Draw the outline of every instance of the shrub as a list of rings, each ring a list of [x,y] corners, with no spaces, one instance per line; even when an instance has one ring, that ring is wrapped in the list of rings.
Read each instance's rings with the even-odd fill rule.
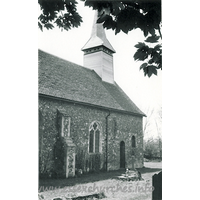
[[[58,178],[64,177],[65,175],[65,168],[64,170],[65,162],[64,164],[65,160],[65,144],[63,140],[64,139],[59,136],[57,136],[56,141],[54,145],[54,169],[52,171],[53,177]]]
[[[160,138],[156,139],[151,138],[145,141],[144,142],[144,157],[147,159],[153,160],[154,159],[162,159],[162,140]]]

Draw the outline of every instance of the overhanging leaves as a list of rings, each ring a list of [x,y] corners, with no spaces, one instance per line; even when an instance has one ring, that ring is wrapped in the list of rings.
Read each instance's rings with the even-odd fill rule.
[[[135,45],[136,49],[137,47],[138,49],[134,55],[134,59],[139,61],[143,61],[147,58],[148,58],[149,53],[148,55],[149,47],[144,43],[137,43],[139,44]]]
[[[150,77],[154,74],[155,75],[157,75],[157,71],[158,69],[162,69],[162,48],[161,44],[157,44],[157,45],[153,47],[149,47],[147,44],[139,42],[139,43],[134,46],[138,49],[137,50],[134,55],[134,59],[137,61],[143,61],[144,63],[140,66],[140,70],[142,69],[144,73],[144,75]],[[153,42],[161,37],[155,35],[153,36],[149,36],[145,41],[151,43],[153,40]],[[149,38],[151,39],[148,39]]]
[[[92,7],[94,9],[100,11],[101,15],[97,22],[102,23],[105,28],[114,30],[116,34],[122,31],[127,34],[130,31],[139,28],[143,33],[146,38],[145,42],[150,43],[157,43],[160,37],[162,40],[161,29],[161,0],[151,1],[131,0],[133,1],[101,1],[81,0],[84,1],[86,6]],[[76,8],[77,2],[76,0],[39,0],[38,2],[43,13],[38,17],[38,26],[42,31],[43,28],[52,29],[55,25],[62,29],[67,30],[76,27],[80,26],[82,19],[78,13]],[[162,69],[162,45],[156,45],[155,47],[151,47],[143,43],[139,43],[134,47],[138,48],[133,57],[137,61],[142,61],[145,63],[139,68],[143,69],[145,76],[148,75],[149,77],[153,74],[157,75],[157,69]],[[159,32],[159,36],[155,35]]]
[[[148,64],[147,63],[143,63],[140,67],[140,70],[146,67],[147,67]]]
[[[155,43],[159,41],[157,40],[161,37],[159,36],[154,35],[152,36],[146,37],[148,38],[144,41],[146,42]]]
[[[44,26],[45,28],[50,29],[54,28],[54,26],[50,23],[46,23]]]
[[[157,75],[157,67],[153,65],[147,65],[147,67],[143,68],[144,73],[145,77],[147,75],[149,77],[153,76],[151,75],[153,74]]]
[[[129,1],[92,1],[86,0],[85,5],[89,6],[104,13],[99,19],[98,23],[103,23],[104,27],[108,29],[113,29],[116,34],[122,31],[127,34],[131,30],[139,28],[143,33],[146,38],[144,42],[153,44],[158,42],[161,37],[162,40],[160,27],[161,21],[161,0],[151,1],[143,1],[139,0]],[[153,47],[144,43],[139,42],[139,43],[135,45],[137,49],[133,57],[136,61],[140,61],[144,62],[140,67],[141,70],[142,68],[146,77],[147,74],[149,78],[152,74],[157,75],[157,69],[162,69],[162,45],[157,45]],[[107,9],[109,13],[105,15]],[[159,36],[155,35],[159,32]]]
[[[38,21],[39,21],[38,25],[41,30],[44,28],[50,29],[54,28],[54,24],[63,29],[68,30],[72,28],[80,26],[80,24],[82,21],[82,17],[77,13],[76,4],[77,4],[76,0],[54,0],[56,1],[48,0],[39,0],[38,2],[42,11],[42,14],[39,16]]]

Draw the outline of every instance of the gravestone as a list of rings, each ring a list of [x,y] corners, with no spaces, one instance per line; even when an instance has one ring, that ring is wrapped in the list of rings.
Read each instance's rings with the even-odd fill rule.
[[[154,188],[153,192],[152,193],[152,200],[162,200],[162,171],[157,174],[154,174],[152,177],[152,185]]]

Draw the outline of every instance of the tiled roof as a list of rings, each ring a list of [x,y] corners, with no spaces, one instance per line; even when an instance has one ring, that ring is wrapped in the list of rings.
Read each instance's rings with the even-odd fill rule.
[[[117,84],[110,84],[102,81],[101,79],[94,71],[73,63],[39,50],[39,93],[42,94],[73,101],[85,103],[103,107],[108,108],[131,112],[135,114],[144,115],[137,107],[127,96]]]

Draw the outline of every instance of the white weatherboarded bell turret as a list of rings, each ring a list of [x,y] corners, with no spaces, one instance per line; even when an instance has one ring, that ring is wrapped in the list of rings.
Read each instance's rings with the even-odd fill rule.
[[[99,17],[97,10],[95,13],[94,22],[93,24],[91,36],[87,43],[86,43],[82,49],[84,53],[84,67],[91,69],[92,69],[101,77],[102,81],[104,81],[113,84],[114,82],[113,58],[113,53],[115,53],[114,49],[106,37],[105,31],[102,23],[97,23],[98,15]]]

